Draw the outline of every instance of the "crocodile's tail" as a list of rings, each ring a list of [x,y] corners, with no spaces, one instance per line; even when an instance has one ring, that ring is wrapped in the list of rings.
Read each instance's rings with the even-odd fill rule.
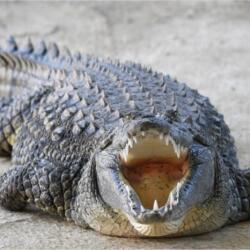
[[[17,53],[17,46],[14,39],[10,38],[8,42],[8,46],[5,50],[0,48],[0,156],[5,155],[9,155],[12,149],[12,145],[15,137],[15,131],[21,123],[23,116],[23,111],[29,104],[29,98],[24,98],[29,95],[34,86],[44,81],[46,71],[42,68],[42,66],[28,58],[22,57],[21,52]],[[21,99],[26,99],[26,102],[22,102]]]
[[[0,155],[10,155],[15,138],[15,133],[22,122],[25,113],[30,106],[32,96],[37,96],[42,95],[46,88],[53,81],[49,79],[51,77],[55,78],[52,73],[56,70],[51,66],[41,61],[46,61],[46,58],[48,49],[43,43],[36,47],[35,48],[29,39],[25,46],[18,46],[14,38],[10,37],[7,42],[6,48],[0,48]],[[44,89],[41,91],[38,89]]]
[[[36,82],[41,82],[47,79],[50,72],[49,68],[36,62],[34,58],[33,59],[25,56],[31,49],[29,45],[26,46],[26,48],[19,49],[13,37],[8,40],[8,45],[6,49],[0,49],[0,97],[6,97],[19,94],[25,89],[29,89],[33,87]]]
[[[40,41],[35,47],[29,38],[23,46],[19,46],[12,35],[7,41],[7,45],[4,49],[0,47],[0,97],[5,96],[17,95],[22,89],[31,89],[38,84],[51,81],[60,80],[64,80],[75,70],[74,62],[77,61],[80,66],[81,54],[77,53],[73,57],[67,48],[65,48],[60,51],[55,43],[51,43],[47,46],[44,41]]]
[[[35,47],[29,38],[24,45],[19,45],[12,35],[7,41],[7,45],[5,49],[0,49],[0,96],[12,95],[18,94],[20,89],[30,89],[39,84],[44,82],[48,83],[49,82],[53,84],[56,81],[72,80],[75,81],[88,81],[88,77],[86,77],[88,71],[87,68],[92,66],[94,68],[97,64],[98,58],[88,56],[79,52],[73,53],[66,47],[59,48],[57,44],[53,43],[46,44],[42,39]]]

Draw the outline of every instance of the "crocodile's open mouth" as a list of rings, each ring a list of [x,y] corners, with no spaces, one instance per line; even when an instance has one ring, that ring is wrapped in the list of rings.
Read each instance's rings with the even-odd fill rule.
[[[187,156],[187,148],[182,146],[174,141],[174,140],[170,135],[166,135],[155,131],[149,131],[147,132],[143,132],[129,139],[124,149],[120,154],[121,160],[121,166],[120,164],[121,171],[127,182],[137,194],[143,207],[149,209],[157,209],[164,206],[169,203],[172,204],[174,199],[171,191],[181,186],[181,182],[188,173],[189,167]]]

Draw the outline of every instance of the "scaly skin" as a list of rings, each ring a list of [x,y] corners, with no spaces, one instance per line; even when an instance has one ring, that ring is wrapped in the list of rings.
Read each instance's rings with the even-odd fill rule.
[[[250,171],[239,169],[233,140],[223,118],[210,103],[208,99],[189,87],[172,79],[167,75],[155,72],[138,64],[100,59],[78,53],[72,55],[67,48],[60,52],[56,44],[47,45],[41,41],[35,48],[29,40],[23,47],[19,47],[11,36],[6,49],[0,49],[0,130],[0,154],[11,156],[13,168],[0,177],[0,203],[3,207],[13,210],[21,210],[30,204],[50,213],[57,214],[84,227],[89,227],[104,234],[131,237],[177,236],[197,234],[211,231],[228,224],[249,218]],[[125,180],[120,168],[121,162],[119,154],[126,146],[131,136],[151,138],[151,133],[169,135],[176,145],[180,145],[188,150],[189,171],[178,192],[173,193],[178,202],[169,202],[160,209],[156,203],[154,208],[144,210],[136,192]]]

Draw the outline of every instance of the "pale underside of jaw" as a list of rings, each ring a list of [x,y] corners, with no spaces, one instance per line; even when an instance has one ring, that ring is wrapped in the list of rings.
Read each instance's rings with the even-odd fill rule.
[[[179,229],[182,223],[183,223],[184,217],[182,217],[177,220],[169,222],[168,221],[161,223],[144,224],[136,222],[132,217],[128,216],[127,216],[131,224],[136,231],[139,232],[140,235],[148,237],[161,237],[165,236],[176,235],[179,231]]]
[[[177,205],[179,201],[179,192],[189,171],[188,156],[188,149],[180,144],[176,143],[174,139],[168,134],[164,134],[154,130],[139,133],[134,136],[129,138],[125,147],[120,153],[121,163],[121,171],[123,176],[126,189],[128,193],[135,192],[141,201],[140,210],[141,214],[148,213],[158,213],[163,216]],[[162,236],[167,234],[179,225],[180,221],[173,223],[168,222],[152,224],[143,224],[139,223],[129,216],[129,219],[134,228],[142,234],[148,236]],[[133,206],[133,201],[131,201],[131,205]]]

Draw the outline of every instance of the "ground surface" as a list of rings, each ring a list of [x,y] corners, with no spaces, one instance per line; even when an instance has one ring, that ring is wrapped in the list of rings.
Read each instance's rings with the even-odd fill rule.
[[[250,121],[249,111],[250,107],[250,31],[250,2],[238,2],[214,1],[204,2],[190,2],[126,3],[102,2],[96,3],[0,3],[0,40],[3,41],[10,33],[21,39],[28,35],[35,39],[43,38],[50,41],[58,41],[60,45],[66,45],[73,49],[79,49],[83,52],[99,55],[138,61],[151,66],[155,69],[166,72],[180,80],[199,90],[202,94],[209,96],[211,100],[224,115],[236,140],[240,160],[242,167],[250,163],[250,129],[249,125]],[[154,249],[179,248],[250,248],[250,222],[246,222],[224,228],[216,232],[200,236],[177,239],[143,240],[113,238],[100,235],[92,231],[86,231],[70,223],[39,213],[14,213],[0,209],[0,249],[73,249],[77,248],[86,249]],[[8,160],[2,159],[0,163],[2,173],[10,164]]]

